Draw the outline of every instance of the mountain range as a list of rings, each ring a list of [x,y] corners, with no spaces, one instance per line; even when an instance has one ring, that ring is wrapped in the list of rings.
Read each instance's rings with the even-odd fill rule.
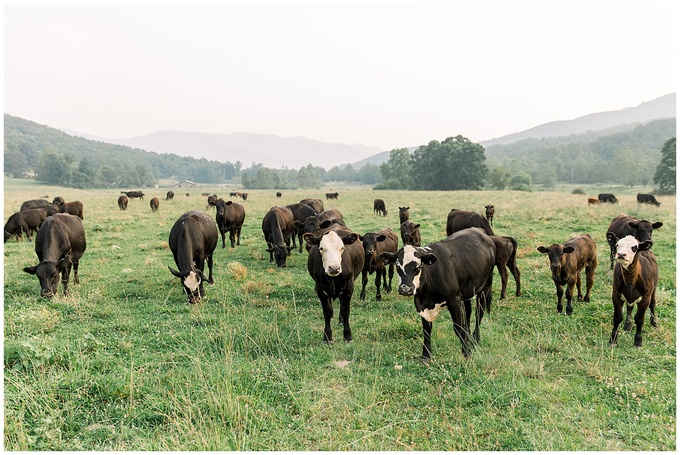
[[[143,136],[127,139],[101,138],[69,130],[62,130],[69,135],[161,153],[166,153],[231,163],[241,162],[244,168],[258,162],[272,169],[297,168],[310,164],[328,169],[334,166],[342,166],[351,163],[356,170],[368,163],[379,165],[389,159],[389,151],[360,144],[331,144],[300,137],[286,138],[273,135],[239,132],[227,134],[213,134],[198,132],[158,131]],[[527,130],[479,143],[485,147],[516,142],[526,139],[564,136],[614,128],[631,129],[638,125],[655,119],[676,117],[676,94],[672,93],[625,109],[591,114],[574,119],[546,123]]]

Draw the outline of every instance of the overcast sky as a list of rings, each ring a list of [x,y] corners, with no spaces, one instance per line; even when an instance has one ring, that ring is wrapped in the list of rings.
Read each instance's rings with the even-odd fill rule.
[[[154,5],[4,5],[4,112],[42,124],[108,138],[126,139],[161,130],[196,131],[211,133],[253,132],[288,137],[301,136],[323,142],[370,145],[387,150],[418,145],[460,134],[476,142],[518,132],[544,123],[633,106],[677,91],[678,14],[675,5],[568,4],[494,5],[480,2],[425,5],[274,4]]]

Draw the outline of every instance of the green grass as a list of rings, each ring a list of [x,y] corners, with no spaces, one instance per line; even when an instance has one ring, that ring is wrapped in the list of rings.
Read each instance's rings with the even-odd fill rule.
[[[71,285],[71,296],[40,299],[37,279],[21,270],[38,262],[31,242],[10,240],[4,247],[4,447],[8,450],[608,450],[676,450],[676,234],[674,197],[660,197],[661,208],[635,204],[637,189],[612,188],[621,202],[616,206],[586,206],[586,195],[572,195],[568,188],[553,192],[437,192],[377,191],[356,187],[325,188],[317,191],[286,191],[280,200],[270,191],[249,191],[241,246],[215,250],[215,285],[206,287],[207,299],[196,305],[187,305],[179,282],[166,268],[175,265],[167,243],[170,228],[181,214],[192,209],[205,210],[207,191],[228,198],[228,188],[178,190],[174,201],[163,201],[166,189],[147,189],[145,201],[133,200],[125,213],[118,210],[116,190],[79,191],[5,179],[5,220],[27,199],[46,195],[84,202],[87,249],[80,266],[81,285]],[[325,204],[342,210],[348,226],[361,234],[387,226],[398,229],[398,206],[410,206],[411,218],[420,223],[424,243],[444,238],[446,214],[453,207],[481,212],[487,203],[496,205],[495,232],[518,239],[523,296],[514,298],[514,281],[510,276],[508,299],[499,302],[500,276],[494,279],[495,297],[491,315],[482,322],[482,340],[471,358],[464,359],[447,312],[433,324],[433,362],[421,364],[422,327],[411,300],[391,292],[375,303],[373,279],[368,280],[367,301],[358,301],[359,279],[350,311],[354,342],[322,343],[323,315],[306,268],[306,254],[292,253],[286,269],[276,269],[268,261],[260,222],[270,206],[295,202],[338,189],[340,200]],[[642,348],[633,348],[633,333],[621,333],[618,347],[608,346],[612,317],[611,282],[605,233],[611,218],[622,212],[665,223],[654,235],[654,248],[660,267],[656,330],[645,319]],[[535,248],[587,232],[597,241],[599,262],[591,303],[576,302],[573,317],[557,316],[555,291],[545,258]],[[383,197],[389,212],[386,218],[373,215],[372,200]],[[160,212],[152,214],[147,201],[154,196],[161,198]],[[590,197],[606,189],[588,188]],[[341,339],[339,326],[333,325],[336,340]]]

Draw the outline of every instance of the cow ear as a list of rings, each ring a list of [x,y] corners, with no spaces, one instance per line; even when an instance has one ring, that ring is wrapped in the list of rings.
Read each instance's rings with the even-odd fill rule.
[[[652,228],[654,229],[658,229],[663,226],[663,222],[656,222],[652,224]]]
[[[637,222],[629,221],[627,224],[627,226],[630,228],[628,229],[636,230],[638,226],[638,224]]]
[[[609,244],[612,245],[616,245],[616,244],[619,240],[619,239],[615,233],[610,231],[606,233],[606,238]]]
[[[304,223],[298,220],[295,220],[294,222],[294,226],[298,229],[300,229],[304,228]]]
[[[536,249],[541,253],[547,254],[548,253],[548,249],[544,246],[540,246]]]
[[[200,277],[202,281],[208,282],[210,284],[214,284],[214,280],[212,281],[209,280],[203,273],[203,272],[197,269],[194,269],[194,272]]]
[[[351,233],[343,237],[342,240],[345,245],[350,245],[354,243],[358,240],[359,236],[355,233]]]
[[[364,239],[364,236],[359,236],[359,239],[362,243]]]
[[[418,228],[420,227],[420,224],[417,224],[413,227]]]
[[[383,234],[376,236],[376,241],[378,242],[382,242],[386,240],[387,236]]]
[[[384,252],[379,255],[379,259],[386,264],[392,264],[396,262],[397,258],[397,253],[388,252]]]
[[[646,240],[644,241],[639,243],[638,247],[639,251],[645,251],[649,250],[653,246],[653,242],[650,240]]]
[[[22,270],[25,272],[30,274],[35,275],[38,267],[38,265],[34,266],[28,267],[26,267]]]
[[[329,227],[334,222],[330,219],[327,219],[320,223],[319,227],[322,229],[325,229]]]
[[[422,263],[427,265],[431,265],[437,262],[437,257],[432,253],[425,253],[420,256]]]
[[[311,233],[305,233],[304,235],[303,233],[303,238],[307,244],[307,245],[311,246],[315,245],[319,245],[320,241],[320,238],[318,238]]]
[[[172,274],[173,275],[179,278],[183,278],[182,274],[179,271],[175,270],[168,266],[169,269]]]
[[[569,254],[573,252],[575,249],[574,247],[570,246],[565,246],[567,247],[563,247],[563,253]]]

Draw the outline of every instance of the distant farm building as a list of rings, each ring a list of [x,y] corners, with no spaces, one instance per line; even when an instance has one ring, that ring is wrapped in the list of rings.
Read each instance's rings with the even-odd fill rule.
[[[196,183],[188,180],[184,180],[181,182],[179,182],[169,186],[169,188],[192,188],[196,187]]]

